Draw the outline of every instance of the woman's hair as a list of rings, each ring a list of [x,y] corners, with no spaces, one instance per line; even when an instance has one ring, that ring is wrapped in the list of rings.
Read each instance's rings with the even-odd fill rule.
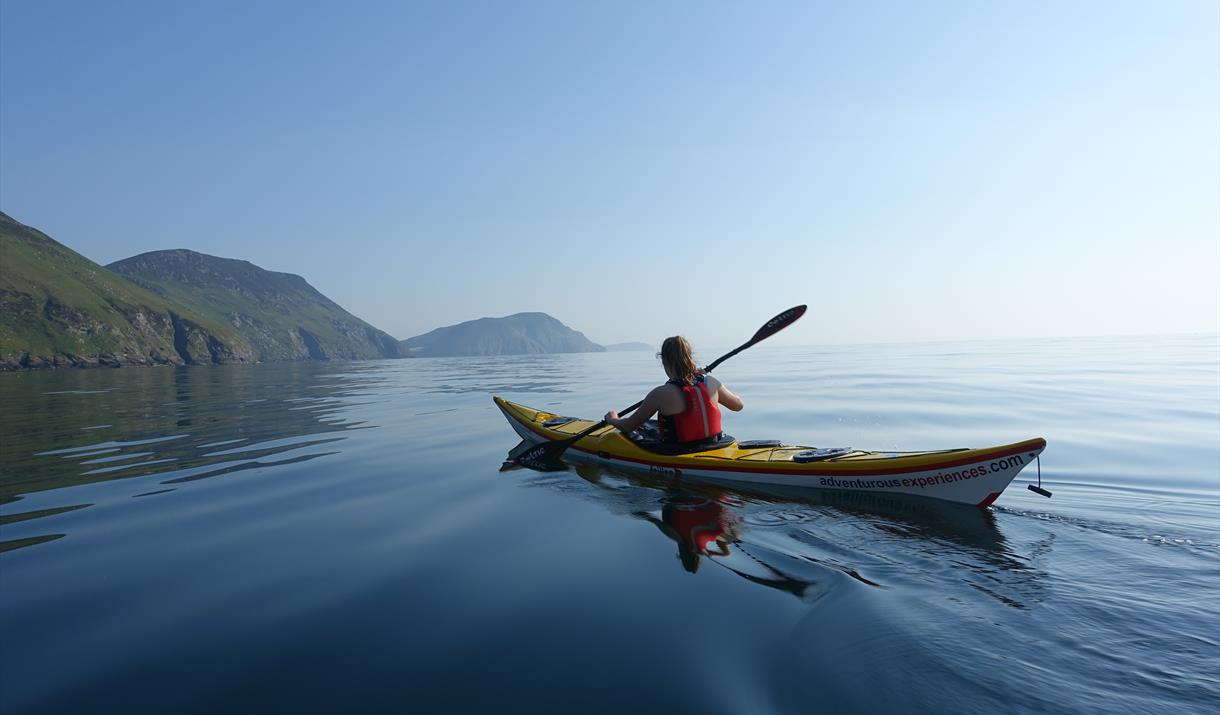
[[[675,374],[675,378],[687,385],[693,384],[697,369],[693,358],[690,344],[683,336],[673,336],[665,339],[662,345],[659,355],[664,364],[669,366]]]

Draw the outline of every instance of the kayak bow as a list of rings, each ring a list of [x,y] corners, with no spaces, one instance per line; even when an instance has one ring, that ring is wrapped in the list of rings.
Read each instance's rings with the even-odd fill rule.
[[[773,442],[736,442],[699,452],[678,455],[660,454],[645,449],[608,425],[575,442],[565,455],[572,460],[696,481],[913,495],[984,507],[993,503],[1023,468],[1036,460],[1047,444],[1043,438],[987,448],[912,452],[885,452],[783,445]],[[596,424],[594,420],[569,418],[492,397],[520,438],[534,444],[569,438]]]

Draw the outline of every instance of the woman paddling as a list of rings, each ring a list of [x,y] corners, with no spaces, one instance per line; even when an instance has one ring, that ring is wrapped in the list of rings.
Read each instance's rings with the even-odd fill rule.
[[[740,411],[744,406],[743,401],[716,378],[696,367],[688,341],[680,336],[665,338],[659,356],[669,380],[649,392],[638,409],[628,417],[622,418],[613,410],[606,414],[605,421],[629,436],[655,414],[662,442],[670,444],[698,443],[717,439],[721,433],[720,404],[733,411]]]

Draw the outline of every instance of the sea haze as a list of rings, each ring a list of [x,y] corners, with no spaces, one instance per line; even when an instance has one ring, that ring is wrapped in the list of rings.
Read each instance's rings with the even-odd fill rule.
[[[725,415],[725,428],[741,439],[777,438],[796,444],[899,450],[986,446],[1039,436],[1049,441],[1040,465],[1049,500],[1025,489],[1038,475],[1031,467],[987,510],[892,497],[828,493],[788,498],[645,479],[587,467],[557,472],[497,471],[517,438],[491,402],[492,394],[562,414],[591,417],[634,402],[664,377],[652,352],[40,372],[0,374],[0,712],[408,711],[767,712],[1214,712],[1220,688],[1220,335],[791,348],[760,345],[719,366],[717,376],[745,398],[746,411]],[[675,521],[710,524],[728,543],[722,555],[694,555],[671,538]]]

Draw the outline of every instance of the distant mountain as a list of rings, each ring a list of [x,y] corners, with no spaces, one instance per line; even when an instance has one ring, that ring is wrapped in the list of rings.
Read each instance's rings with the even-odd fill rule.
[[[69,249],[44,234],[0,212],[0,369],[137,364],[181,364],[246,362],[255,359],[249,343],[231,327],[159,297]]]
[[[322,294],[301,277],[293,274],[268,271],[246,261],[217,257],[182,249],[145,253],[110,264],[109,268],[158,295],[232,328],[249,342],[258,361],[315,359],[352,359],[400,357],[397,339],[359,319]]]
[[[527,312],[500,318],[483,318],[445,327],[402,341],[401,345],[410,355],[423,357],[505,355],[583,352],[601,352],[606,349],[590,341],[581,333],[572,329],[545,313]]]
[[[622,351],[650,351],[655,350],[653,346],[647,343],[639,342],[626,342],[622,343],[609,344],[604,346],[605,350],[613,352]]]

